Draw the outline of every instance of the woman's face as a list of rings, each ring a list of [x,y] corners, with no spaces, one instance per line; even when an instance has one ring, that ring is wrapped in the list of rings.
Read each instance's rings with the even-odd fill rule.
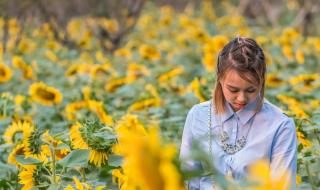
[[[226,72],[224,77],[220,82],[224,96],[227,102],[230,104],[234,111],[237,111],[241,109],[246,105],[254,101],[259,93],[260,89],[258,84],[254,84],[240,77],[240,75],[234,70],[230,70]]]

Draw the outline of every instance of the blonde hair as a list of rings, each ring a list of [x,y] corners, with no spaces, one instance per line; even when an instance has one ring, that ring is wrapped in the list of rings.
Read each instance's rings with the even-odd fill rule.
[[[259,97],[259,101],[255,111],[258,112],[262,108],[263,102],[265,83],[266,66],[265,57],[262,49],[257,43],[254,39],[242,37],[237,37],[230,41],[221,51],[218,56],[217,66],[216,81],[215,87],[213,91],[213,99],[215,106],[215,110],[218,115],[226,111],[225,104],[225,99],[220,82],[224,77],[227,71],[231,70],[235,70],[241,77],[250,82],[259,85],[260,89]]]

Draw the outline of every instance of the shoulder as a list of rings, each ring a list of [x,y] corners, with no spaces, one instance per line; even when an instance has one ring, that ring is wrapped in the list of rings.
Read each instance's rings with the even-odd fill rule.
[[[284,111],[282,110],[277,106],[273,104],[269,101],[266,99],[264,99],[264,103],[261,112],[260,110],[261,114],[267,118],[272,120],[273,124],[279,128],[290,128],[293,130],[295,130],[295,125],[293,119],[284,113]]]
[[[195,117],[199,118],[199,116],[207,115],[209,107],[210,107],[210,102],[209,100],[207,101],[196,104],[192,107],[190,111],[193,115]]]
[[[266,99],[264,99],[263,107],[262,108],[261,112],[267,115],[272,118],[282,120],[286,120],[290,119],[290,117],[284,113],[284,111],[277,106],[273,104],[269,101]]]

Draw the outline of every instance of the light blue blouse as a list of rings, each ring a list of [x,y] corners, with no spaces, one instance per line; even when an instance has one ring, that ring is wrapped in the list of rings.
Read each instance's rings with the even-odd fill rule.
[[[241,179],[247,175],[248,166],[257,160],[264,159],[270,161],[270,167],[271,177],[280,177],[284,175],[284,171],[288,171],[291,175],[286,179],[286,183],[291,186],[291,189],[296,189],[296,183],[297,141],[295,125],[293,119],[288,117],[278,108],[265,99],[261,110],[255,114],[255,109],[257,104],[257,100],[247,105],[242,109],[236,112],[233,111],[230,105],[226,103],[227,112],[217,118],[212,108],[212,133],[213,137],[212,144],[213,164],[219,172],[225,175],[232,173],[233,178],[237,180]],[[191,170],[195,168],[201,168],[202,164],[198,161],[190,159],[191,145],[195,139],[203,150],[209,153],[208,122],[208,109],[210,105],[210,100],[193,106],[188,113],[184,127],[180,152],[180,158],[185,169]],[[219,144],[219,138],[215,138],[221,133],[221,123],[223,123],[223,127],[229,136],[229,143],[235,143],[237,139],[243,136],[247,136],[247,142],[243,149],[232,155],[225,153]],[[211,190],[214,184],[210,177],[201,177],[187,181],[189,189]],[[249,129],[252,121],[251,129]]]

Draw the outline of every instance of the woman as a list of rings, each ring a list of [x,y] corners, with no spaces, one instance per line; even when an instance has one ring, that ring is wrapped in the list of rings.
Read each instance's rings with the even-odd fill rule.
[[[192,142],[197,141],[202,149],[209,153],[213,158],[213,164],[219,172],[225,175],[230,175],[237,180],[244,178],[247,174],[248,166],[258,160],[263,159],[269,161],[270,167],[271,177],[276,178],[285,177],[285,182],[291,189],[295,189],[296,162],[297,156],[297,141],[294,121],[281,112],[281,110],[266,100],[264,96],[266,65],[264,53],[259,45],[253,39],[241,37],[237,37],[228,43],[219,54],[217,66],[217,78],[212,100],[195,105],[188,113],[184,128],[180,153],[180,158],[184,164],[185,169],[190,170],[203,167],[201,163],[190,158],[191,146]],[[211,177],[201,177],[188,181],[188,189],[212,189],[214,183]],[[289,172],[290,175],[284,175]]]

